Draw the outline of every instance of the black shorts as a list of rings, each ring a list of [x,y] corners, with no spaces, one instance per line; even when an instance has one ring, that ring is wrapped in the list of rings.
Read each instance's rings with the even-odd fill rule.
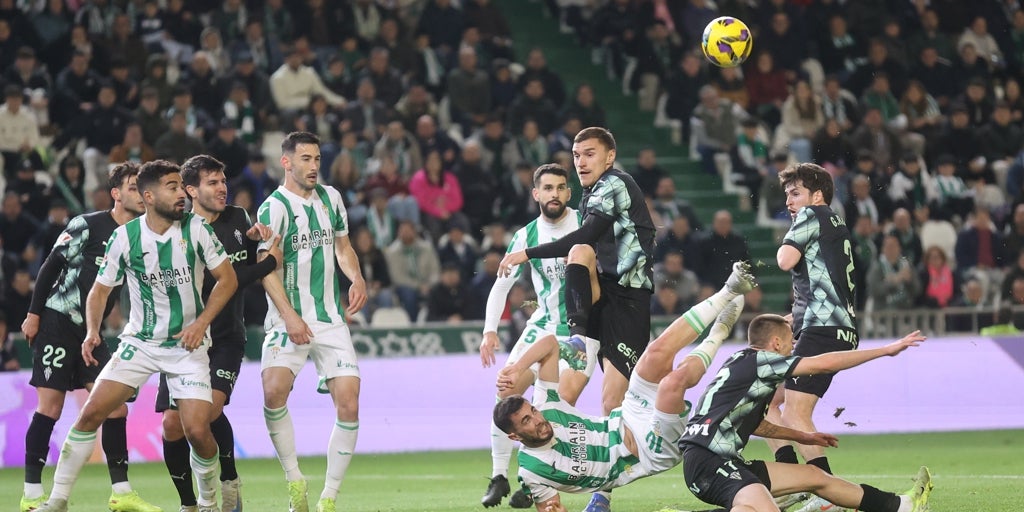
[[[70,391],[82,388],[87,384],[93,383],[111,356],[111,351],[105,342],[93,349],[93,356],[99,363],[94,366],[87,366],[82,358],[81,350],[86,332],[85,327],[76,324],[66,315],[47,307],[41,312],[38,332],[32,344],[33,354],[33,372],[30,382],[32,386],[63,391]]]
[[[623,376],[629,379],[637,362],[649,343],[651,336],[651,291],[644,289],[628,288],[605,276],[599,276],[600,298],[590,312],[587,329],[587,336],[600,341],[599,360],[608,359]]]
[[[854,329],[839,327],[809,327],[802,331],[794,348],[793,355],[804,357],[810,357],[831,352],[855,350],[859,344],[858,332]],[[785,389],[813,394],[821,398],[829,388],[835,373],[808,376],[792,377],[786,380]]]
[[[734,498],[741,489],[752,484],[764,484],[770,491],[771,483],[765,463],[759,460],[747,461],[725,458],[699,445],[685,443],[683,447],[683,467],[685,483],[690,491],[701,501],[728,509],[732,508]]]
[[[234,385],[237,379],[244,356],[244,345],[240,343],[228,343],[219,345],[215,344],[208,350],[212,389],[222,391],[226,396],[225,405],[229,404]],[[161,413],[166,410],[177,408],[171,403],[165,375],[161,373],[159,388],[155,404],[156,412]]]

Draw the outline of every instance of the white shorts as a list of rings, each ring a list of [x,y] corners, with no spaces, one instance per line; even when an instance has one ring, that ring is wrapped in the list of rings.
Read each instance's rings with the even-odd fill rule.
[[[531,348],[534,342],[546,336],[555,333],[528,324],[512,349],[506,362],[506,366],[514,364]],[[597,341],[587,338],[587,365],[583,372],[588,379],[592,376],[597,366],[598,352],[601,344]],[[564,359],[559,359],[559,374],[571,368]],[[538,380],[539,363],[534,363],[530,368],[534,375],[534,380]],[[565,341],[569,337],[555,335],[558,342]]]
[[[165,373],[170,398],[175,401],[185,399],[196,399],[212,402],[208,351],[209,345],[205,344],[190,352],[179,345],[162,347],[124,335],[116,349],[96,380],[108,380],[119,382],[135,389],[139,388],[155,373]]]
[[[313,360],[318,374],[325,379],[344,376],[359,377],[359,372],[356,355],[348,326],[344,324],[332,324],[313,322],[308,324],[314,336],[308,344],[298,345],[290,341],[286,332],[278,331],[268,331],[264,339],[261,362],[261,370],[273,367],[284,367],[290,369],[293,375],[298,375],[309,357]]]
[[[631,376],[622,407],[622,418],[626,425],[633,433],[638,449],[641,467],[651,475],[665,471],[682,463],[682,454],[677,443],[684,433],[686,422],[685,417],[675,414],[664,413],[655,409],[658,385],[641,379],[635,371]]]

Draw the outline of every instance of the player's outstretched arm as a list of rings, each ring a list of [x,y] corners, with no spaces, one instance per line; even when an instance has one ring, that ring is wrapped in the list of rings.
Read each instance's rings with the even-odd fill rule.
[[[838,447],[838,440],[834,435],[820,432],[806,432],[774,424],[764,419],[753,433],[759,437],[792,441],[805,445],[832,447]]]
[[[93,366],[99,363],[92,355],[92,350],[102,342],[100,331],[103,318],[103,313],[109,296],[113,288],[95,281],[87,297],[85,306],[86,336],[82,346],[82,352],[83,360],[87,366]]]
[[[485,311],[483,338],[480,345],[481,361],[483,367],[488,368],[496,363],[495,353],[500,345],[500,341],[497,334],[497,330],[501,315],[504,309],[508,294],[515,282],[514,276],[504,277],[498,277],[491,289],[488,296]]]
[[[798,363],[792,374],[794,376],[802,376],[836,372],[853,367],[884,356],[895,356],[910,347],[915,347],[927,339],[917,330],[897,341],[883,347],[867,350],[857,350],[832,352],[812,357],[802,358]]]
[[[359,264],[358,257],[351,243],[350,239],[347,235],[335,238],[335,253],[340,269],[352,283],[349,290],[349,305],[346,312],[349,316],[357,312],[365,305],[367,297],[365,280],[361,274],[361,269]]]
[[[183,347],[190,351],[199,347],[205,338],[207,329],[212,321],[220,312],[237,290],[238,284],[235,272],[230,262],[225,259],[217,267],[209,269],[216,282],[205,304],[202,312],[193,322],[186,326],[174,337],[180,339]]]
[[[515,389],[517,379],[521,378],[534,363],[541,363],[538,375],[539,381],[558,382],[559,378],[558,364],[559,356],[559,346],[555,336],[548,334],[536,341],[523,355],[516,363],[506,366],[500,370],[497,379],[498,390]]]

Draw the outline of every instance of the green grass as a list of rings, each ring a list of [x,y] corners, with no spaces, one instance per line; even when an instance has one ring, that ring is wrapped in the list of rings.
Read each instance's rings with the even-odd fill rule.
[[[932,494],[932,511],[1020,511],[1024,485],[1024,430],[841,437],[841,447],[830,451],[831,466],[843,477],[896,492],[908,488],[919,465],[926,464],[933,470],[935,488]],[[490,466],[489,453],[481,451],[356,456],[342,489],[338,509],[349,511],[480,511],[479,499],[485,489]],[[684,486],[680,468],[634,483],[613,493],[616,512],[650,512],[665,507],[689,510],[710,508],[693,498]],[[240,460],[239,464],[245,507],[249,512],[280,511],[287,506],[282,472],[276,460]],[[146,498],[170,511],[177,510],[177,499],[162,464],[139,464],[131,466],[130,475],[135,488]],[[71,510],[78,512],[104,512],[110,485],[103,465],[90,465],[85,469],[73,493]],[[21,491],[21,469],[0,469],[0,510],[14,510]],[[313,505],[322,486],[325,458],[306,458],[301,466],[310,479],[310,492]],[[569,495],[562,498],[569,510],[581,510],[589,497]],[[746,454],[751,458],[763,458],[769,455],[763,442],[753,441]],[[48,468],[44,481],[48,489],[53,468]],[[496,510],[511,510],[505,505]]]

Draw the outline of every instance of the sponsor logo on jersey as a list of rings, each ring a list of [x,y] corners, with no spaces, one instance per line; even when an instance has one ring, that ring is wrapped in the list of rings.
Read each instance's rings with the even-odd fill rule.
[[[235,229],[233,234],[238,244],[242,244],[243,243],[242,239],[242,235],[240,231],[241,230]]]
[[[166,288],[171,288],[192,283],[192,273],[190,267],[184,266],[184,267],[168,269],[153,273],[142,273],[139,275],[142,281],[151,286],[158,284]]]
[[[201,381],[190,379],[186,377],[180,377],[178,380],[179,385],[185,387],[189,387],[205,389],[209,389],[209,384]]]
[[[246,261],[248,258],[248,254],[247,250],[241,250],[229,255],[229,259],[231,263]]]
[[[294,251],[314,249],[323,246],[333,245],[334,241],[333,233],[330,230],[324,229],[296,234],[291,237],[291,250]]]
[[[575,474],[570,475],[570,481],[576,480],[586,473],[587,469],[587,463],[586,429],[584,423],[580,422],[569,422],[566,426],[568,434],[568,441],[572,446],[570,450],[570,457],[573,462],[570,468]]]
[[[709,434],[710,420],[706,420],[704,424],[691,424],[686,427],[686,435],[695,436],[695,435],[708,436]]]
[[[228,370],[222,369],[216,369],[215,375],[220,378],[227,380],[233,383],[237,377],[237,372],[233,372]]]

